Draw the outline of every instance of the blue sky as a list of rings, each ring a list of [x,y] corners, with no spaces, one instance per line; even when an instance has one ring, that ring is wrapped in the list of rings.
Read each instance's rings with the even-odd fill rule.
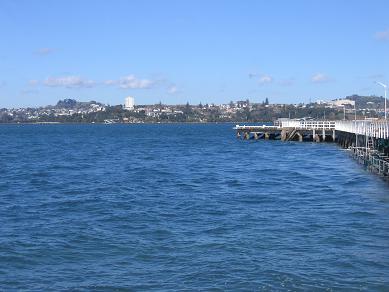
[[[260,102],[268,97],[271,102],[293,103],[321,99],[333,99],[356,93],[361,95],[382,94],[382,90],[373,81],[389,82],[389,1],[329,1],[259,1],[216,1],[166,1],[117,1],[33,1],[1,0],[0,5],[0,107],[13,107],[55,104],[58,99],[69,98],[86,101],[95,100],[111,104],[123,103],[125,96],[134,96],[137,104],[166,103],[226,103],[232,100],[247,99]]]

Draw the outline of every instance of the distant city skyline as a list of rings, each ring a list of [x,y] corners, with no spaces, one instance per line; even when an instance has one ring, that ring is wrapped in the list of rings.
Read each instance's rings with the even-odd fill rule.
[[[126,96],[134,96],[137,104],[151,104],[161,102],[169,104],[227,103],[231,100],[248,99],[254,102],[260,102],[267,98],[273,103],[296,103],[327,99],[341,98],[354,94],[383,96],[383,88],[376,85],[375,81],[389,83],[389,22],[388,18],[389,2],[381,0],[365,1],[266,1],[109,1],[22,1],[2,0],[0,4],[0,31],[3,44],[0,48],[0,107],[21,107],[54,104],[61,98],[74,98],[81,101],[97,100],[109,104],[122,104]]]

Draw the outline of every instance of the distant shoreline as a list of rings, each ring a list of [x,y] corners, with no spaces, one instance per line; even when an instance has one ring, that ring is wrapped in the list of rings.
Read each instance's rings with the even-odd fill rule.
[[[133,123],[110,123],[98,122],[94,123],[80,122],[39,122],[30,123],[26,122],[14,123],[0,123],[0,125],[140,125],[145,124],[149,125],[156,124],[154,125],[163,124],[216,124],[239,124],[248,123],[252,124],[263,123],[271,123],[268,121],[266,122],[155,122]]]

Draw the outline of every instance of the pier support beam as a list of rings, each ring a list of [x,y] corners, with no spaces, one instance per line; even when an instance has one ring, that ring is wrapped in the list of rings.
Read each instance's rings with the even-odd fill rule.
[[[285,129],[284,128],[281,132],[281,141],[285,141],[287,138],[287,133]]]
[[[269,140],[270,137],[270,133],[266,132],[265,131],[265,135],[264,133],[265,140]]]
[[[303,142],[303,135],[299,132],[296,133],[296,134],[298,137],[299,142]]]

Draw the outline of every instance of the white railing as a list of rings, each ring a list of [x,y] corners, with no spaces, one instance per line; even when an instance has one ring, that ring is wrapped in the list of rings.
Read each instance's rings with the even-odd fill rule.
[[[376,121],[360,120],[355,121],[337,121],[335,129],[338,131],[353,133],[355,134],[368,136],[376,138],[389,139],[389,122],[385,121]]]
[[[286,128],[310,129],[321,130],[323,129],[328,130],[335,129],[335,121],[325,121],[305,120],[284,120],[279,123],[281,123],[281,127]]]
[[[300,124],[300,121],[298,120],[282,120],[281,122],[280,120],[279,126],[282,128],[298,128]]]

